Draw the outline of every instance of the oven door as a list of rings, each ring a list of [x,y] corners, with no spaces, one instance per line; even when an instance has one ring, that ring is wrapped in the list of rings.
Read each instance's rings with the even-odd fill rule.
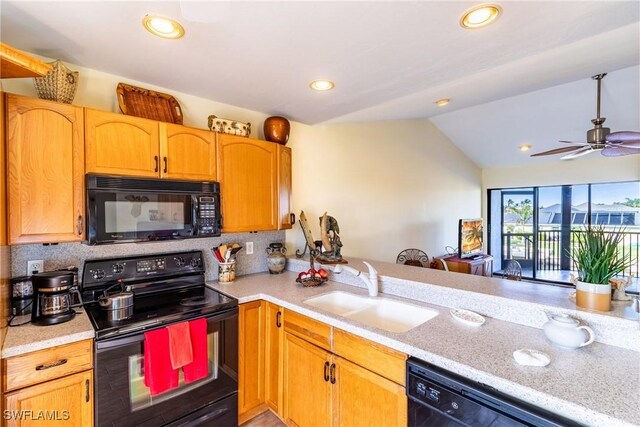
[[[164,192],[152,192],[137,190],[88,190],[87,197],[88,222],[87,237],[90,244],[184,238],[192,237],[195,233],[194,223],[196,203],[192,194]]]
[[[199,419],[208,419],[206,414],[209,409],[213,416],[214,412],[220,417],[220,403],[233,400],[236,406],[225,404],[222,410],[233,410],[237,405],[237,373],[238,353],[237,334],[238,308],[206,318],[209,362],[209,375],[202,379],[188,384],[183,381],[181,369],[178,387],[152,397],[148,389],[144,384],[143,348],[144,334],[140,333],[135,335],[96,342],[95,372],[96,376],[96,398],[95,425],[108,427],[147,426],[160,426],[176,422],[197,412]],[[237,425],[237,414],[234,413],[232,418],[226,417],[234,421],[228,425]]]

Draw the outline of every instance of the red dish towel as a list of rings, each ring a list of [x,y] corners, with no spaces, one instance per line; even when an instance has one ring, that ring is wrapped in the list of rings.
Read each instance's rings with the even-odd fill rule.
[[[190,334],[190,329],[189,322],[182,322],[168,326],[167,328],[169,335],[169,349],[172,367],[174,369],[178,369],[193,362],[193,357],[192,344]]]
[[[147,332],[145,332],[144,351],[144,384],[150,388],[150,394],[153,396],[174,388],[178,387],[178,370],[172,368],[169,351],[169,332],[165,327]]]
[[[184,379],[186,383],[190,383],[206,377],[209,373],[208,358],[207,333],[207,322],[205,318],[189,321],[190,336],[193,352],[193,362],[183,367]]]

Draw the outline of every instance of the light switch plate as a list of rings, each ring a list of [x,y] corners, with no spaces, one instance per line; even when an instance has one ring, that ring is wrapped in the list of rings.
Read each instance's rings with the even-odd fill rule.
[[[246,245],[246,254],[249,255],[253,254],[253,248],[254,250],[253,243],[254,242],[247,242]]]

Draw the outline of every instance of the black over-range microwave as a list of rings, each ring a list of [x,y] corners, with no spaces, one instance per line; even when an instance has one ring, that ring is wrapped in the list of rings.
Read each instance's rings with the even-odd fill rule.
[[[208,182],[128,177],[86,174],[87,240],[89,244],[98,244],[163,240],[219,236],[221,227],[220,202],[220,187],[218,182]]]

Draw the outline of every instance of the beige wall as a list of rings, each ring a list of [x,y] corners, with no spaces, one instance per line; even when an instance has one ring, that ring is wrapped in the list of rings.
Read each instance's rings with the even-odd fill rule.
[[[580,184],[640,180],[640,156],[636,155],[614,158],[607,158],[597,154],[590,154],[589,157],[582,157],[573,160],[507,168],[482,169],[482,183],[484,189],[511,187],[536,186],[571,184]]]
[[[293,154],[294,210],[298,215],[302,208],[308,217],[315,240],[319,238],[319,217],[326,211],[338,220],[343,244],[343,254],[377,260],[394,261],[397,254],[403,249],[413,247],[423,249],[431,256],[444,253],[446,245],[456,246],[458,218],[479,216],[481,204],[481,171],[428,120],[406,120],[293,128],[291,145]],[[297,227],[286,235],[289,250],[303,247],[305,241]]]
[[[263,139],[262,127],[265,119],[270,115],[222,103],[137,81],[73,64],[65,63],[71,70],[80,72],[78,87],[73,103],[79,105],[109,111],[119,112],[116,95],[116,87],[119,82],[126,83],[170,94],[174,96],[180,104],[184,115],[184,125],[193,127],[207,129],[208,116],[212,114],[222,118],[228,118],[244,122],[252,122],[252,137]],[[2,79],[3,91],[36,97],[32,78],[24,78],[22,79]],[[51,61],[51,59],[33,55],[46,61]]]
[[[293,123],[289,145],[293,154],[293,190],[294,212],[306,211],[316,239],[320,238],[317,218],[325,211],[338,220],[344,245],[344,254],[378,260],[394,260],[400,250],[411,247],[421,248],[431,256],[443,253],[446,245],[456,246],[458,218],[479,216],[481,203],[481,171],[428,120],[385,122],[315,126]],[[115,91],[119,81],[171,94],[176,97],[183,110],[186,125],[206,129],[208,114],[253,123],[252,137],[263,139],[262,125],[267,114],[248,110],[67,63],[70,69],[80,72],[79,85],[74,104],[110,111],[119,111]],[[13,79],[2,81],[5,91],[36,97],[31,79]],[[290,253],[303,245],[302,233],[298,225],[286,233]]]

